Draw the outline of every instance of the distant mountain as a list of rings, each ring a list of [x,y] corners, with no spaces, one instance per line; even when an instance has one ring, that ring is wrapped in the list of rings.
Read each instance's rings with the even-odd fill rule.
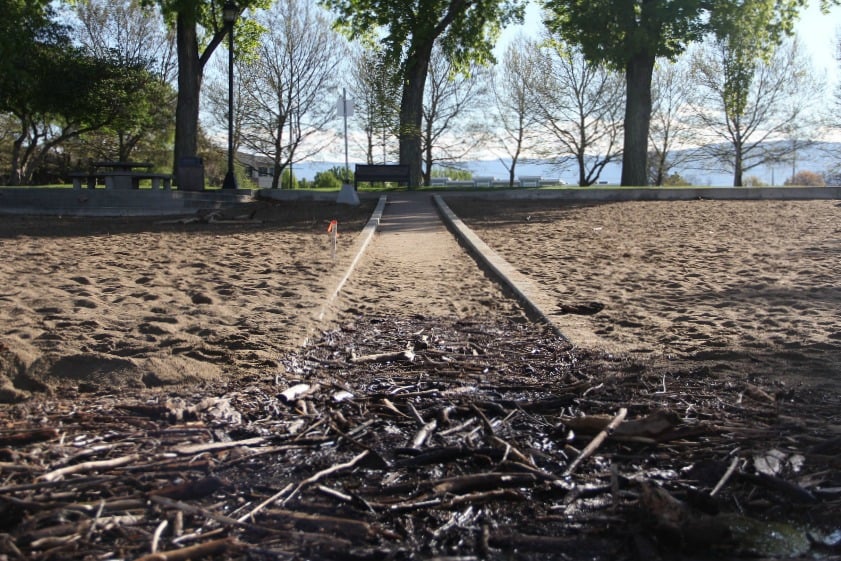
[[[818,173],[827,174],[841,166],[841,142],[820,142],[797,151],[794,161],[790,158],[772,166],[764,165],[749,170],[743,175],[756,177],[763,182],[770,185],[782,185],[786,179],[792,176],[792,171],[812,171]],[[674,170],[695,185],[704,186],[732,186],[732,172],[721,169],[723,165],[713,162],[697,162]],[[530,160],[517,164],[516,176],[540,176],[546,179],[560,179],[570,184],[577,184],[577,170],[571,162],[562,168],[547,160]],[[469,171],[475,176],[492,176],[502,180],[507,179],[508,171],[500,160],[470,160],[458,163],[452,166]],[[293,168],[296,177],[311,180],[317,173],[335,167],[343,167],[345,161],[314,161],[298,163]],[[599,179],[610,184],[619,184],[621,177],[621,161],[606,165]],[[351,161],[350,166],[352,171],[355,162]]]

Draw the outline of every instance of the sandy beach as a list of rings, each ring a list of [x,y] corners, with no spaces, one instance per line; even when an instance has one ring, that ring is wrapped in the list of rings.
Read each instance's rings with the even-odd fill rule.
[[[595,205],[572,205],[559,202],[498,202],[453,198],[447,203],[485,242],[541,287],[547,299],[542,303],[563,332],[579,345],[655,359],[692,361],[714,372],[729,374],[756,374],[791,383],[829,384],[841,389],[841,208],[837,201],[737,201],[629,202]]]
[[[0,287],[0,386],[5,400],[13,400],[66,383],[84,388],[142,388],[216,380],[226,377],[264,372],[274,374],[282,354],[301,345],[314,328],[314,316],[373,208],[370,202],[355,208],[336,204],[262,204],[238,210],[239,216],[222,216],[215,221],[190,223],[156,218],[43,218],[5,217],[0,224]],[[333,260],[327,228],[331,220],[339,221],[337,257]]]
[[[542,306],[561,332],[529,321],[524,308],[483,271],[440,222],[426,193],[393,193],[378,231],[341,292],[333,299],[336,282],[350,267],[375,204],[370,200],[355,208],[326,203],[255,203],[224,214],[179,220],[4,217],[0,227],[0,475],[0,555],[36,559],[382,559],[592,559],[837,558],[841,548],[838,538],[841,368],[841,228],[838,202],[676,202],[575,205],[559,202],[495,202],[453,197],[447,202],[486,242],[541,288]],[[338,247],[334,258],[327,226],[338,221]]]
[[[374,208],[371,201],[358,208],[330,204],[262,205],[248,220],[185,224],[153,219],[95,219],[5,218],[0,229],[2,291],[0,295],[0,375],[11,400],[65,382],[82,385],[144,388],[273,371],[283,353],[300,346],[309,336],[368,317],[523,317],[523,311],[474,263],[441,224],[428,231],[389,235],[388,221],[322,323],[313,320],[338,272],[344,269],[357,235]],[[841,376],[841,223],[837,201],[757,201],[634,202],[577,206],[556,202],[499,202],[452,198],[449,206],[494,249],[542,288],[551,318],[576,345],[651,360],[693,361],[715,372],[764,375],[795,382],[840,384]],[[340,223],[338,256],[332,259],[326,228],[333,218]]]

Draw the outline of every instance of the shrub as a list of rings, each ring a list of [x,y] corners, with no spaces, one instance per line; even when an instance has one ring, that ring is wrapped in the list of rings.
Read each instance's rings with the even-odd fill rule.
[[[743,187],[764,187],[768,186],[767,183],[763,182],[759,177],[750,175],[752,176],[747,176],[743,178]]]
[[[785,181],[784,185],[799,186],[804,186],[823,187],[827,185],[822,175],[811,171],[801,171]]]
[[[682,177],[679,173],[672,173],[664,178],[662,186],[688,186],[692,183]]]
[[[341,179],[334,174],[330,170],[316,173],[313,180],[313,185],[315,188],[326,189],[340,189],[342,184]]]

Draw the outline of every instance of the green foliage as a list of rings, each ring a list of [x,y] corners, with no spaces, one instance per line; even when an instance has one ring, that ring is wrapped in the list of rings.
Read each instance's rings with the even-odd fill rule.
[[[86,133],[133,119],[138,112],[139,94],[150,81],[150,76],[140,64],[93,57],[78,47],[71,46],[63,36],[51,34],[45,36],[34,29],[32,35],[19,37],[25,44],[6,54],[5,63],[11,65],[11,73],[3,76],[0,98],[0,109],[15,116],[18,124],[11,160],[11,183],[16,184],[28,182],[37,167],[45,162],[50,152],[62,143]]]
[[[281,174],[279,185],[280,189],[299,189],[299,182],[294,173],[289,170],[289,168],[284,168]],[[291,176],[291,188],[290,185],[290,174]]]
[[[630,59],[644,54],[673,59],[685,51],[689,44],[700,40],[711,31],[720,37],[737,34],[746,42],[766,45],[780,40],[783,35],[791,32],[799,9],[807,4],[807,0],[649,0],[634,2],[623,0],[544,0],[543,5],[547,12],[546,24],[550,30],[572,44],[579,45],[590,61],[610,65],[623,70]]]
[[[337,166],[325,171],[316,173],[313,182],[313,187],[320,189],[341,189],[342,184],[345,182],[345,168]],[[347,182],[351,183],[353,182],[353,178],[351,176]],[[352,173],[348,174],[352,176]]]
[[[450,166],[446,167],[437,166],[433,166],[430,175],[431,178],[446,177],[452,180],[461,181],[466,181],[472,179],[472,174],[470,171]]]
[[[351,37],[372,43],[378,40],[384,47],[384,56],[389,65],[398,69],[402,86],[399,129],[400,162],[409,166],[409,187],[421,186],[421,135],[424,89],[433,47],[438,44],[448,60],[452,62],[457,71],[467,73],[471,62],[481,64],[493,61],[492,49],[502,27],[512,21],[521,21],[526,0],[425,0],[417,2],[406,2],[402,0],[320,0],[322,5],[334,11],[338,16],[337,25]]]
[[[626,72],[627,90],[622,185],[632,185],[645,181],[648,132],[651,112],[650,84],[655,58],[662,57],[673,59],[685,51],[690,43],[698,41],[711,31],[744,43],[745,63],[754,51],[753,47],[777,42],[792,29],[798,9],[806,5],[807,0],[680,0],[543,0],[547,28],[571,44],[580,46],[587,59],[596,64],[605,64]],[[744,82],[751,70],[744,64],[731,69],[732,94],[736,105],[740,102],[738,84]]]
[[[406,2],[402,0],[321,0],[321,4],[338,15],[337,25],[352,38],[384,45],[386,53],[393,63],[405,62],[406,48],[410,45],[430,44],[441,36],[441,45],[448,57],[460,68],[466,68],[469,62],[487,63],[493,60],[492,50],[502,28],[509,23],[522,21],[525,4],[524,0],[477,0],[470,2],[454,2],[450,0],[427,0],[420,2]],[[387,30],[384,37],[379,34]]]

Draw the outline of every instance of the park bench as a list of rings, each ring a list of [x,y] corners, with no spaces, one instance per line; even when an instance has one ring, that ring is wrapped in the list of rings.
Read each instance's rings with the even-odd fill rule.
[[[141,180],[150,180],[152,184],[152,189],[156,190],[162,187],[166,190],[171,190],[172,178],[170,174],[139,171],[116,171],[112,172],[73,172],[68,174],[73,184],[74,189],[81,189],[84,182],[86,188],[94,189],[101,180],[107,189],[139,189]]]
[[[409,166],[396,164],[394,165],[386,165],[356,164],[354,172],[354,187],[357,188],[360,182],[367,182],[371,183],[378,182],[386,182],[409,183]]]
[[[476,187],[491,187],[495,180],[495,178],[491,176],[473,176],[473,185]]]
[[[539,176],[519,176],[520,186],[524,188],[531,187],[539,187],[543,178]]]
[[[152,188],[156,190],[162,187],[167,190],[171,188],[172,178],[170,174],[148,171],[154,165],[150,163],[122,162],[93,162],[91,166],[94,171],[82,172],[72,172],[68,174],[73,183],[74,189],[81,189],[82,183],[86,183],[87,188],[94,188],[101,179],[107,189],[123,190],[130,189],[139,189],[141,180],[151,180]],[[104,168],[110,168],[105,171],[96,171]]]

